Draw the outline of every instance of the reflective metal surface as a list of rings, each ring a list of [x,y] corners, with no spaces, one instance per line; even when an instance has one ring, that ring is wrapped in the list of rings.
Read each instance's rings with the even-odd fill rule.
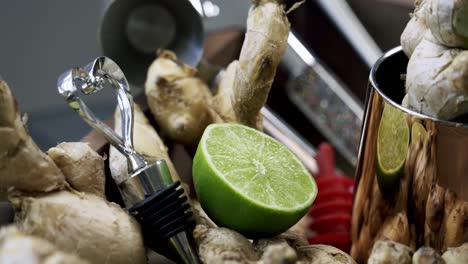
[[[204,36],[201,17],[189,1],[185,0],[114,0],[107,8],[101,23],[99,35],[101,48],[104,55],[110,57],[120,65],[125,72],[130,84],[137,87],[143,88],[148,67],[156,57],[156,51],[161,48],[173,50],[179,59],[185,63],[196,67],[202,55]]]
[[[351,256],[359,263],[367,260],[375,239],[388,239],[400,242],[411,247],[430,246],[438,250],[444,250],[435,237],[440,235],[448,246],[457,246],[463,239],[463,232],[466,216],[461,208],[468,202],[468,123],[447,121],[429,117],[400,106],[405,94],[405,77],[408,59],[399,46],[390,51],[377,61],[371,72],[368,86],[367,101],[356,170],[356,183],[351,224],[351,233],[352,241]],[[445,233],[445,224],[453,221],[452,225],[461,225],[455,240]],[[447,196],[458,200],[461,207],[452,208],[448,206],[444,207],[444,202],[450,205],[450,198],[435,199],[437,189]]]
[[[427,132],[427,137],[420,137],[422,146],[410,142],[408,146],[408,155],[406,159],[406,165],[414,169],[419,167],[419,170],[409,170],[409,173],[415,173],[409,177],[415,177],[417,173],[432,174],[438,180],[438,184],[455,192],[463,199],[468,201],[468,123],[462,123],[436,119],[421,114],[405,108],[400,105],[404,95],[404,82],[400,76],[406,72],[407,58],[400,48],[395,48],[389,52],[376,63],[370,75],[369,90],[358,158],[358,165],[356,171],[357,188],[364,188],[371,178],[376,176],[377,143],[379,126],[382,121],[382,114],[385,107],[392,108],[396,111],[402,112],[407,118],[407,125],[410,130],[415,123],[420,123]]]
[[[147,163],[143,157],[134,151],[132,141],[133,119],[133,101],[127,81],[122,71],[116,63],[107,57],[99,57],[91,63],[82,68],[76,67],[62,74],[58,79],[58,91],[67,101],[70,107],[74,110],[92,127],[101,134],[120,152],[126,157],[129,163],[128,169],[130,174],[139,169],[147,165]],[[103,122],[87,107],[85,103],[80,97],[80,95],[91,95],[105,88],[114,90],[118,99],[118,105],[121,113],[122,123],[122,138],[115,133],[110,127]]]
[[[126,204],[130,207],[162,189],[165,186],[173,182],[168,168],[166,163],[164,160],[160,160],[148,165],[136,171],[126,180],[122,182],[119,186],[121,192],[124,200]]]
[[[198,257],[197,253],[194,249],[196,248],[196,244],[194,240],[192,239],[192,235],[187,233],[187,231],[183,231],[178,233],[174,236],[169,239],[169,243],[172,248],[177,254],[181,259],[182,263],[187,263],[196,264],[201,263]],[[192,247],[181,247],[184,245],[192,245]]]
[[[341,81],[316,58],[314,54],[295,36],[294,32],[290,32],[288,39],[288,47],[282,59],[281,64],[288,70],[291,77],[287,85],[287,93],[289,97],[300,110],[307,118],[334,146],[338,151],[351,165],[355,166],[357,158],[356,155],[359,143],[360,129],[364,113],[362,105],[359,101]]]
[[[329,17],[338,28],[343,36],[344,36],[364,61],[370,69],[378,59],[382,56],[382,52],[371,36],[369,34],[349,5],[346,0],[318,0],[318,5],[326,12]]]

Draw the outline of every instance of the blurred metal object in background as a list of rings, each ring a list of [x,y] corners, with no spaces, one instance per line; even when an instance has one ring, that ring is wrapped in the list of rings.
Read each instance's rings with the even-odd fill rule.
[[[289,80],[287,87],[288,95],[293,102],[307,118],[335,147],[342,156],[352,165],[356,164],[356,158],[359,142],[359,138],[363,114],[363,106],[359,101],[340,80],[317,59],[291,31],[288,40],[289,45],[283,58],[282,63],[290,72],[292,76]]]
[[[351,8],[345,0],[317,0],[319,5],[326,13],[340,31],[367,65],[370,69],[381,56],[382,52],[378,46],[361,23]]]
[[[196,66],[202,57],[204,35],[201,17],[188,0],[114,0],[107,7],[101,23],[99,35],[101,47],[104,55],[110,57],[120,65],[125,73],[130,84],[139,88],[143,88],[148,68],[151,63],[156,57],[156,50],[161,48],[173,50],[180,60],[189,65]]]

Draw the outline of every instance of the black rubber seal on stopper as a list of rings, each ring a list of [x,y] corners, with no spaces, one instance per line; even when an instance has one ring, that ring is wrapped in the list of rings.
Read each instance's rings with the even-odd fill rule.
[[[133,206],[129,211],[137,220],[141,226],[146,246],[155,251],[172,259],[173,255],[168,248],[168,239],[174,235],[182,231],[188,231],[190,235],[195,225],[189,205],[186,203],[187,199],[182,188],[178,188],[181,182],[177,181],[167,186]]]

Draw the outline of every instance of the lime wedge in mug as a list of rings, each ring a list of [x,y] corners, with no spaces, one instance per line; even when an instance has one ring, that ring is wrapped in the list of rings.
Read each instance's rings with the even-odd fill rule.
[[[259,131],[239,124],[223,123],[208,126],[203,135],[194,158],[193,169],[194,184],[201,205],[211,219],[219,225],[233,229],[249,237],[258,237],[273,236],[287,230],[303,217],[311,206],[317,194],[317,187],[313,178],[298,158],[281,143]]]
[[[419,140],[425,141],[427,138],[427,132],[422,124],[418,122],[414,122],[411,129],[411,144],[413,144],[417,142]]]
[[[403,171],[407,155],[410,135],[405,113],[394,107],[386,103],[385,104],[378,131],[377,144],[377,177],[380,188],[382,192],[387,193],[395,190]]]

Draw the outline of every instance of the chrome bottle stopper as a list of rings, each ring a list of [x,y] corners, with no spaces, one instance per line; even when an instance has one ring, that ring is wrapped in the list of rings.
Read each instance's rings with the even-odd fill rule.
[[[180,263],[200,263],[195,244],[192,235],[193,222],[191,212],[182,188],[178,188],[181,182],[173,182],[165,160],[150,162],[133,149],[132,135],[133,129],[133,101],[125,75],[117,64],[107,57],[100,57],[83,68],[76,67],[62,74],[58,79],[58,91],[66,100],[71,108],[77,112],[88,124],[105,137],[110,143],[114,147],[127,158],[129,178],[118,185],[121,194],[128,210],[138,221],[142,228],[146,246]],[[93,113],[86,105],[79,95],[89,95],[104,89],[114,89],[117,96],[118,105],[121,113],[122,129],[122,138],[118,135],[108,126],[99,119]]]

